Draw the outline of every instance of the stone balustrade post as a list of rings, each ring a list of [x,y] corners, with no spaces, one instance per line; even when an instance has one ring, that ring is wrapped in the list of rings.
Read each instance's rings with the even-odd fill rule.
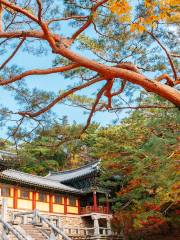
[[[92,215],[92,219],[94,222],[94,227],[95,231],[94,229],[94,235],[96,236],[100,235],[99,222],[99,216],[97,215]]]
[[[54,231],[51,231],[51,233],[49,239],[50,240],[56,240],[56,235],[55,237]]]
[[[61,221],[60,217],[58,217],[56,223],[56,225],[59,229],[61,225]]]
[[[38,217],[37,213],[38,213],[36,209],[34,211],[32,223],[35,225],[39,224],[38,223],[39,218]]]
[[[7,199],[6,198],[2,198],[2,203],[1,214],[2,220],[6,222],[8,217],[7,214],[8,216],[7,207]],[[6,232],[6,230],[3,226],[2,229],[2,239],[4,240],[8,240]]]
[[[107,225],[108,231],[107,229],[107,234],[110,235],[112,234],[111,227],[111,218],[109,216],[107,219]]]

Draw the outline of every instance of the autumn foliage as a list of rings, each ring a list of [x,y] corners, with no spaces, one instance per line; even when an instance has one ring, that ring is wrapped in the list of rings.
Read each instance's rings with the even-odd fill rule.
[[[131,31],[133,32],[136,30],[140,32],[146,31],[147,29],[151,28],[155,28],[159,25],[157,24],[162,22],[166,23],[179,22],[180,18],[179,7],[179,1],[177,0],[161,0],[157,1],[153,0],[146,0],[142,1],[143,11],[143,15],[133,19],[133,15],[132,12],[135,5],[136,4],[131,1],[125,0],[112,0],[110,4],[110,8],[112,12],[117,14],[120,22],[123,23],[129,23]]]

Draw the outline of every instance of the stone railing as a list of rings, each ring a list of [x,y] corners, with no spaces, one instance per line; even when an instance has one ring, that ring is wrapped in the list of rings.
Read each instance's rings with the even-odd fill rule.
[[[2,239],[8,239],[7,237],[10,233],[19,240],[29,240],[29,238],[27,237],[21,232],[17,229],[13,227],[7,222],[3,220],[1,216],[0,217],[0,222],[2,225],[2,230],[1,235]]]
[[[87,206],[85,207],[81,207],[80,212],[81,215],[86,214],[92,213],[96,213],[109,214],[109,211],[107,207],[101,206],[96,207],[96,208],[95,210],[94,206]]]
[[[79,236],[93,236],[97,235],[97,231],[98,231],[98,235],[103,236],[108,236],[112,235],[112,232],[110,228],[99,227],[98,229],[94,227],[90,228],[75,228],[65,227],[61,229],[68,235],[71,236],[81,235]]]
[[[71,240],[71,238],[67,236],[65,232],[61,228],[57,227],[57,223],[58,221],[54,225],[53,220],[53,219],[49,220],[48,218],[40,214],[38,210],[33,210],[35,211],[27,212],[21,212],[15,213],[14,212],[12,220],[14,224],[19,217],[20,219],[21,224],[26,224],[30,223],[34,225],[43,226],[43,224],[44,224],[51,229],[51,234],[49,238],[50,239],[56,239],[55,236],[55,234],[59,234],[62,238],[62,239],[67,240]],[[56,219],[54,219],[55,220],[59,220],[56,217]]]
[[[30,211],[32,212],[18,212],[12,213],[12,222],[16,222],[22,224],[28,224],[33,223],[34,219],[34,211]],[[55,226],[59,228],[60,226],[60,216],[47,216],[46,214],[45,218],[55,225]],[[40,221],[41,223],[41,220]]]
[[[58,233],[66,239],[68,240],[72,238],[70,237],[77,236],[87,237],[102,236],[111,236],[115,235],[111,230],[110,228],[100,227],[99,224],[89,228],[75,227],[69,227],[63,226],[59,223],[61,223],[61,217],[59,216],[44,216],[39,213],[39,211],[35,210],[36,211],[28,212],[18,212],[13,214],[13,222],[24,224],[33,224],[39,227],[43,231],[48,228],[52,230],[53,230],[54,233]]]

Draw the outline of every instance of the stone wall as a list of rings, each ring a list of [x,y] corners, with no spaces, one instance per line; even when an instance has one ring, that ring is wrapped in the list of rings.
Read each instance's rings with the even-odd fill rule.
[[[42,215],[48,218],[53,220],[54,219],[59,218],[59,226],[65,228],[83,228],[88,227],[86,221],[84,221],[81,217],[81,216],[70,214],[65,215],[63,214],[57,214],[43,213],[41,212]],[[21,211],[12,209],[8,209],[7,220],[8,221],[12,221],[12,218],[13,214],[22,212],[22,213],[26,211]],[[16,223],[22,223],[22,219],[23,218],[20,217],[16,218]],[[29,219],[26,221],[30,222],[31,220],[31,218],[27,218]]]
[[[60,219],[60,223],[61,227],[67,227],[74,228],[72,227],[76,228],[78,227],[80,228],[84,228],[88,226],[85,226],[85,223],[81,217],[79,216],[65,215],[67,216],[61,216]]]

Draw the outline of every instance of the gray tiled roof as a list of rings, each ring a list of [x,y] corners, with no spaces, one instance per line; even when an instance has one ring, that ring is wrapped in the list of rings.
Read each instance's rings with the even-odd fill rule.
[[[4,170],[4,171],[0,173],[0,178],[22,183],[31,185],[32,186],[37,186],[42,187],[48,189],[52,189],[66,192],[77,193],[81,193],[83,192],[75,188],[67,186],[57,181],[49,179],[43,177],[30,174],[10,169],[6,170]]]
[[[16,158],[17,156],[18,155],[9,151],[1,150],[0,151],[0,158],[7,157]]]
[[[96,162],[91,163],[79,168],[74,169],[61,172],[50,172],[45,178],[47,179],[54,180],[65,183],[71,180],[80,178],[97,172],[98,170],[98,166],[100,161],[96,161]]]

